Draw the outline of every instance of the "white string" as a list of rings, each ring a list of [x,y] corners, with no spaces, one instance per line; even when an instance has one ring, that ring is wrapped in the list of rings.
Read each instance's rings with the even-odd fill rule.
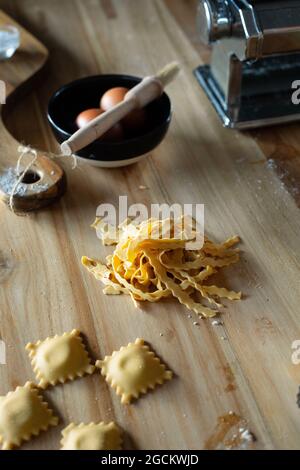
[[[50,151],[35,150],[31,148],[28,144],[28,146],[20,145],[18,148],[18,152],[22,152],[26,149],[36,152],[41,153],[43,153],[52,159],[61,158],[67,159],[71,157],[73,161],[72,167],[71,168],[73,169],[78,168],[78,156],[74,154],[69,155],[67,156],[64,154],[60,154],[54,153]]]
[[[78,168],[78,162],[77,155],[73,154],[67,156],[63,154],[56,154],[51,152],[47,152],[47,155],[54,159],[57,158],[72,158],[73,162],[71,169],[73,170],[77,168]]]
[[[10,208],[15,214],[14,203],[14,197],[17,191],[19,185],[22,181],[24,177],[24,176],[29,170],[35,162],[37,159],[37,151],[28,146],[18,146],[18,152],[21,152],[16,165],[15,172],[18,177],[18,178],[14,185],[10,194],[9,203]],[[32,158],[23,171],[20,174],[20,166],[23,159],[26,154],[31,154]]]

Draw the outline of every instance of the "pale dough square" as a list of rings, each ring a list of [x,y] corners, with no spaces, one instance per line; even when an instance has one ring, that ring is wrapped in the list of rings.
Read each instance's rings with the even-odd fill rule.
[[[54,426],[58,424],[58,418],[53,415],[53,411],[48,406],[48,405],[39,394],[38,388],[32,382],[28,382],[22,387],[17,387],[15,391],[11,391],[5,396],[0,397],[0,441],[3,450],[9,450],[14,448],[20,446],[22,441],[27,441],[33,436],[37,436],[42,431],[46,431],[50,426]]]
[[[92,423],[86,424],[82,423],[78,425],[72,423],[63,430],[61,443],[62,447],[61,450],[120,450],[122,447],[122,436],[121,431],[117,425],[113,422],[107,423],[101,422],[96,424]]]
[[[154,353],[149,348],[142,339],[138,339],[133,343],[129,343],[126,347],[122,347],[119,351],[115,351],[111,356],[107,356],[101,361],[96,361],[96,366],[101,369],[101,374],[105,376],[106,380],[116,391],[117,395],[121,396],[121,403],[126,404],[131,402],[133,398],[138,398],[141,393],[146,393],[148,389],[154,389],[157,384],[162,384],[163,382],[172,378],[172,372],[166,369],[166,367]]]
[[[77,377],[81,377],[85,374],[90,374],[94,372],[95,368],[92,364],[81,338],[80,331],[75,329],[71,332],[59,336],[49,337],[43,341],[38,341],[36,344],[28,343],[25,349],[29,351],[29,356],[36,376],[39,381],[39,387],[46,389],[50,385],[55,385],[60,382],[63,383],[69,380],[73,380]]]

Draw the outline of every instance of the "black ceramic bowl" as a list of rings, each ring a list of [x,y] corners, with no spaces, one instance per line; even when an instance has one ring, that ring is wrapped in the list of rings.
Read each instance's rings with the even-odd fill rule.
[[[87,109],[99,107],[100,97],[109,89],[115,87],[122,87],[131,88],[140,82],[141,78],[125,75],[101,75],[83,78],[66,85],[56,91],[50,100],[48,110],[48,119],[57,140],[61,143],[66,140],[78,129],[75,122],[79,113]],[[153,150],[163,139],[168,129],[171,118],[171,101],[165,92],[161,97],[151,103],[146,107],[147,117],[145,127],[141,133],[118,142],[110,142],[98,140],[76,153],[87,160],[91,163],[101,166],[120,166],[137,161],[139,157]]]

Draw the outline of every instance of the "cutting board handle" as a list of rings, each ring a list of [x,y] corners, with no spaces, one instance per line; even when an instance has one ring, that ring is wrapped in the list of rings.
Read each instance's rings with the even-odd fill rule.
[[[47,152],[38,152],[36,160],[24,177],[21,185],[11,201],[12,186],[7,183],[7,177],[13,174],[18,158],[18,150],[20,143],[8,132],[3,121],[3,109],[7,114],[15,99],[19,97],[21,92],[30,90],[47,63],[49,53],[45,46],[9,16],[0,9],[0,25],[10,24],[15,26],[19,29],[21,42],[20,47],[11,59],[1,62],[0,79],[4,82],[6,90],[6,104],[2,104],[0,108],[0,157],[1,161],[0,180],[0,199],[16,212],[25,212],[39,209],[55,202],[62,196],[66,189],[66,176],[64,171],[57,163],[52,160]],[[26,165],[20,167],[20,172],[24,171]],[[17,181],[19,175],[15,175]]]

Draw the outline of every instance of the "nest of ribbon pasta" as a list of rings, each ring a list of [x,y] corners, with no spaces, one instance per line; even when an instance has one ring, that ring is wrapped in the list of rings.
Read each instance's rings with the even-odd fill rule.
[[[233,247],[239,242],[239,237],[235,236],[220,244],[216,244],[204,236],[199,244],[200,237],[193,219],[181,219],[179,223],[171,219],[160,220],[150,219],[139,224],[126,220],[116,230],[98,217],[93,225],[101,239],[104,245],[117,245],[112,255],[107,256],[105,264],[98,260],[83,256],[82,261],[83,265],[98,279],[104,284],[104,293],[110,295],[125,294],[130,295],[135,304],[141,301],[156,302],[164,298],[173,296],[182,304],[199,315],[205,317],[215,317],[223,306],[221,299],[237,300],[241,299],[241,293],[211,284],[211,277],[225,267],[238,262],[239,258],[239,250]]]

